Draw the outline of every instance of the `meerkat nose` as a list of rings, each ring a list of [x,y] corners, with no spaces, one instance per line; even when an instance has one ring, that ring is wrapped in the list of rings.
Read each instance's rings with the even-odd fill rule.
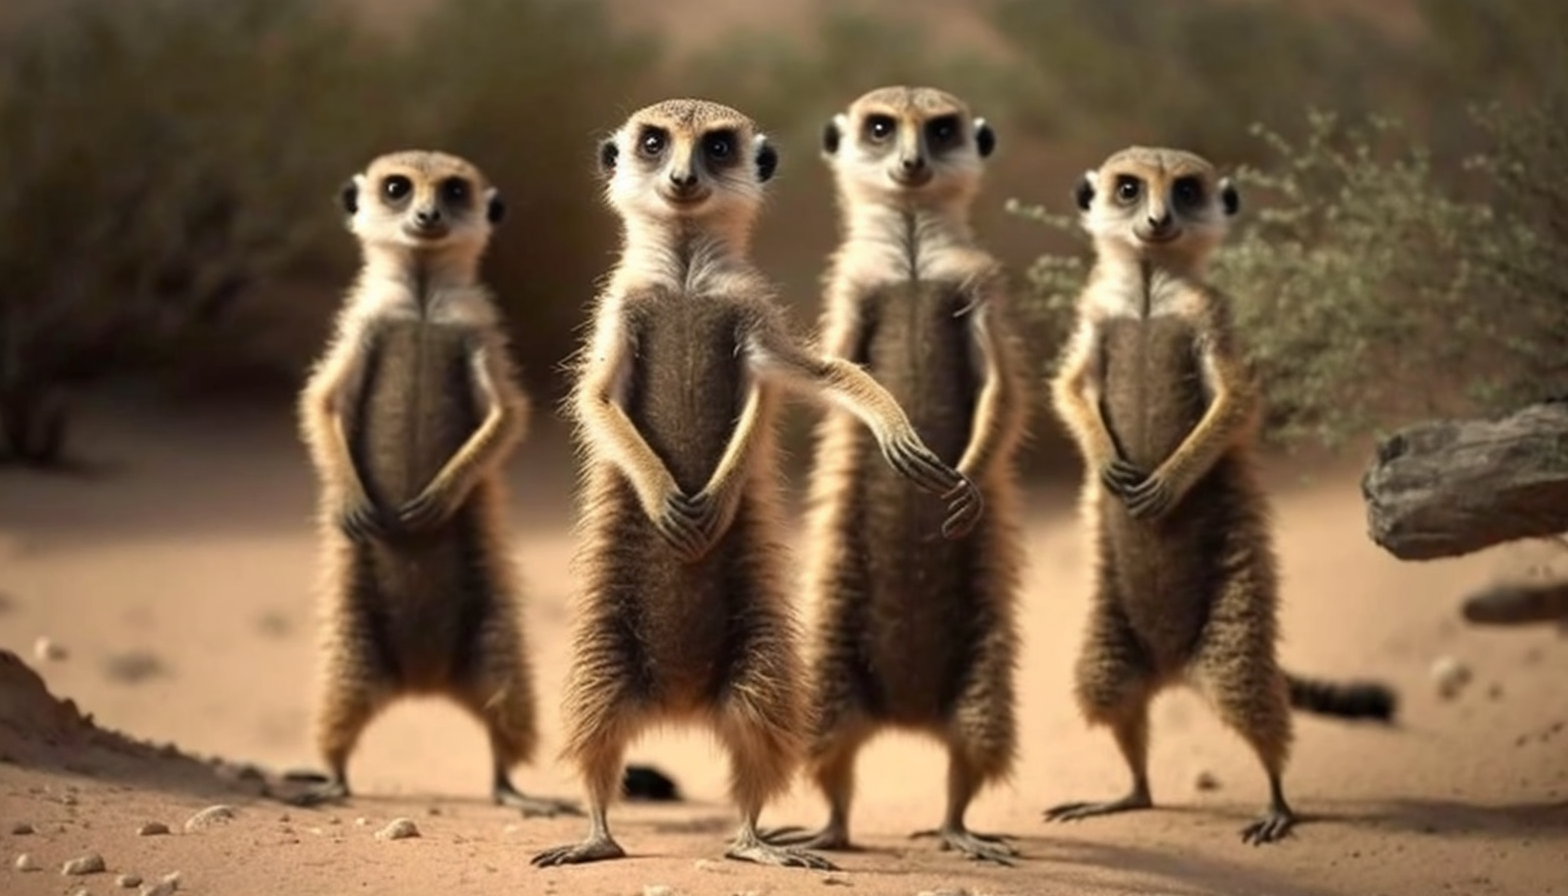
[[[903,170],[907,172],[913,172],[922,169],[925,165],[925,160],[923,156],[918,155],[901,157],[900,163]]]
[[[437,223],[441,220],[441,214],[439,210],[435,208],[417,210],[414,215],[416,223],[421,226],[427,227]]]
[[[1151,215],[1147,218],[1149,225],[1157,229],[1163,229],[1169,226],[1172,222],[1172,217],[1171,212],[1167,211],[1158,216]]]
[[[683,188],[689,188],[696,185],[698,179],[695,171],[688,170],[686,171],[672,171],[669,176],[671,181],[678,187]]]

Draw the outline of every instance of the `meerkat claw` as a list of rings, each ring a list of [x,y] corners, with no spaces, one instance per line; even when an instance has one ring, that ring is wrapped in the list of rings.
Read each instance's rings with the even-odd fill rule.
[[[955,850],[962,853],[970,860],[991,862],[1008,867],[1015,865],[1012,859],[1019,855],[1018,850],[1009,843],[1007,838],[997,835],[983,834],[962,829],[929,829],[911,833],[910,839],[940,837],[942,851]]]
[[[549,818],[563,815],[572,816],[583,816],[584,812],[578,804],[571,801],[540,797],[532,797],[523,793],[508,781],[496,783],[492,796],[494,802],[498,805],[518,809],[524,818]]]
[[[1289,810],[1275,807],[1268,810],[1263,817],[1243,828],[1240,835],[1244,842],[1254,845],[1276,842],[1286,837],[1294,826],[1295,818]]]
[[[579,843],[560,846],[545,850],[533,856],[529,862],[536,867],[547,867],[574,864],[580,864],[622,858],[626,855],[624,851],[609,835],[594,835]]]
[[[767,844],[756,838],[739,840],[728,848],[724,858],[764,865],[805,868],[830,871],[838,870],[836,865],[827,859],[802,849]]]
[[[1047,821],[1074,821],[1092,817],[1151,808],[1153,802],[1146,793],[1135,792],[1116,800],[1100,802],[1090,802],[1084,801],[1064,803],[1047,809],[1044,814]]]

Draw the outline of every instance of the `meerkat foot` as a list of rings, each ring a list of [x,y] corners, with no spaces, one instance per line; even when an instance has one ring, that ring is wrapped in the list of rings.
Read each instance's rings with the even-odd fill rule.
[[[623,858],[625,853],[622,847],[607,833],[593,833],[579,843],[560,846],[542,851],[532,857],[531,864],[540,867],[580,864]]]
[[[976,861],[988,861],[1011,867],[1013,863],[1011,859],[1018,856],[1018,852],[1004,836],[978,833],[961,827],[955,828],[946,827],[917,831],[910,835],[910,839],[937,837],[941,840],[940,850],[944,851],[955,850]]]
[[[1290,808],[1282,804],[1273,804],[1269,808],[1262,817],[1243,828],[1241,832],[1242,841],[1255,846],[1279,841],[1289,834],[1296,821],[1294,814]]]
[[[843,825],[830,823],[817,830],[809,830],[801,826],[785,826],[763,830],[758,835],[758,839],[769,845],[797,847],[803,849],[833,851],[847,851],[852,849],[847,831]]]
[[[725,852],[725,858],[771,866],[808,868],[818,870],[837,870],[837,866],[825,858],[800,848],[766,843],[753,831],[742,831]]]
[[[555,799],[546,797],[533,797],[520,792],[509,780],[503,779],[495,783],[492,794],[493,801],[498,805],[519,809],[524,818],[547,818],[562,815],[581,816],[585,813],[578,804],[572,801]]]
[[[1148,793],[1140,790],[1136,790],[1121,798],[1103,802],[1073,802],[1061,804],[1045,810],[1046,821],[1070,821],[1130,811],[1152,808],[1152,801]]]
[[[313,807],[333,803],[340,803],[346,800],[351,794],[345,778],[327,778],[326,780],[297,793],[284,798],[284,802],[301,807]]]

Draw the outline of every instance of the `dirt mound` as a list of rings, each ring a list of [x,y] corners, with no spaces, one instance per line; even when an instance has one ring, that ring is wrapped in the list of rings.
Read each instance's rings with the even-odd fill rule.
[[[184,753],[172,744],[157,745],[97,726],[90,713],[83,714],[73,700],[57,698],[49,690],[42,677],[13,651],[0,650],[0,761],[41,769],[58,769],[91,777],[180,784],[181,789],[263,795],[267,787],[259,769],[214,758],[206,760]]]

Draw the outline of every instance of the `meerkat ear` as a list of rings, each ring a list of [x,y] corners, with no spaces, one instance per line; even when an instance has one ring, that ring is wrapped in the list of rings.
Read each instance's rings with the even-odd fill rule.
[[[842,113],[838,113],[825,124],[823,129],[821,146],[823,154],[830,157],[837,153],[844,132],[847,128],[847,117]]]
[[[504,220],[506,213],[505,203],[497,188],[490,187],[485,191],[486,213],[487,221],[493,225],[499,224]]]
[[[973,124],[977,150],[981,158],[987,158],[995,151],[997,140],[995,131],[983,117],[975,117]]]
[[[604,138],[600,144],[598,154],[599,167],[602,173],[608,175],[614,172],[618,157],[619,149],[614,137]]]
[[[338,201],[343,211],[351,216],[357,213],[359,188],[363,180],[363,175],[357,174],[341,183],[338,193]]]
[[[1220,180],[1219,189],[1222,207],[1226,216],[1234,216],[1239,210],[1240,202],[1239,191],[1230,177],[1225,177]]]
[[[1075,202],[1082,211],[1088,211],[1092,204],[1095,194],[1094,182],[1096,178],[1095,170],[1090,170],[1081,177],[1074,190]]]
[[[754,138],[755,154],[755,160],[759,182],[765,183],[773,177],[776,171],[779,160],[777,151],[765,135],[759,134]]]

